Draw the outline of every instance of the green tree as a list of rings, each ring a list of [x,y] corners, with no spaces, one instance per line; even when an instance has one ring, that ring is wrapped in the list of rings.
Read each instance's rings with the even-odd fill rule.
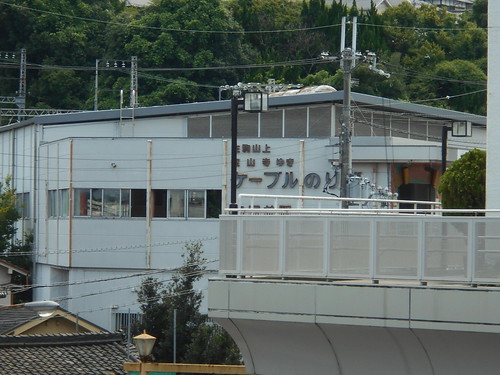
[[[20,216],[16,206],[17,199],[16,198],[15,189],[10,186],[10,178],[7,178],[5,183],[0,182],[0,254],[4,257],[12,253],[15,237],[17,230],[15,225]]]
[[[478,149],[475,149],[468,152],[450,166],[442,176],[438,190],[442,197],[443,208],[466,209],[485,209],[485,188],[486,166],[486,152]]]
[[[472,18],[477,25],[479,27],[483,28],[487,28],[487,18],[488,4],[488,0],[475,0],[472,7]]]
[[[17,199],[15,189],[11,187],[9,176],[4,183],[0,183],[0,258],[8,261],[29,271],[32,269],[32,261],[30,255],[33,240],[31,235],[27,234],[23,240],[17,239],[17,230],[16,223],[20,218],[20,214],[17,207]],[[24,302],[30,300],[31,291],[14,296],[14,302]],[[13,283],[21,285],[25,284],[25,279],[21,275],[13,274]]]
[[[0,38],[0,51],[18,51],[26,47],[28,63],[33,64],[42,69],[30,69],[27,74],[28,86],[27,107],[46,106],[73,109],[83,109],[92,87],[92,78],[88,71],[53,72],[54,66],[60,65],[73,66],[92,66],[97,58],[103,57],[106,46],[105,30],[107,22],[111,21],[115,15],[124,9],[124,2],[120,0],[91,1],[87,0],[54,0],[48,1],[21,0],[0,4],[0,23],[2,27],[2,38]],[[16,89],[17,82],[13,80],[2,80],[0,95],[12,96]],[[71,90],[70,100],[66,100],[64,94],[69,85]],[[53,87],[60,87],[56,95]],[[81,88],[74,91],[75,85]],[[13,77],[11,72],[7,77]]]
[[[157,338],[153,353],[155,360],[164,362],[173,360],[173,344],[174,312],[176,317],[175,325],[176,329],[176,361],[181,362],[192,361],[190,362],[225,363],[231,362],[234,357],[235,346],[228,343],[229,338],[227,334],[216,330],[199,311],[203,293],[194,289],[195,284],[202,276],[206,268],[206,259],[203,258],[202,243],[197,240],[184,244],[183,263],[177,270],[167,285],[150,276],[142,281],[140,289],[137,293],[143,315],[142,321],[135,328],[136,333],[145,330]],[[200,344],[204,340],[206,345],[216,345],[221,352],[211,353],[212,348],[208,348],[204,351],[200,350]]]

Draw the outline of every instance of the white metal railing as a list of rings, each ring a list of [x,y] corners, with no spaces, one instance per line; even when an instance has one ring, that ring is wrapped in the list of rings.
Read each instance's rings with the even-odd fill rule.
[[[264,276],[288,278],[350,279],[408,279],[422,282],[439,281],[479,284],[484,283],[500,284],[500,216],[483,216],[489,212],[499,214],[499,210],[469,210],[411,209],[415,214],[399,209],[392,209],[393,215],[386,209],[356,209],[296,208],[255,208],[255,202],[248,208],[237,209],[238,215],[221,215],[220,252],[220,273],[225,275]],[[443,216],[442,213],[459,213],[469,216]]]
[[[238,209],[230,208],[226,208],[225,213],[252,214],[256,215],[261,214],[332,214],[339,213],[352,215],[369,212],[371,213],[412,214],[420,213],[430,215],[441,214],[440,208],[441,202],[420,201],[412,200],[382,199],[352,198],[306,196],[276,195],[255,194],[239,194],[237,202]],[[342,208],[342,203],[347,201],[349,205],[349,209]]]

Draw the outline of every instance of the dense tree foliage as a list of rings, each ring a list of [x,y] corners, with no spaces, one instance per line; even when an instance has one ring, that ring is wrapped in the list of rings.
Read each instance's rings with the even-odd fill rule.
[[[201,314],[199,310],[202,299],[201,291],[195,291],[195,284],[202,276],[206,268],[206,260],[202,255],[202,242],[194,241],[184,244],[183,264],[175,273],[170,281],[165,285],[157,279],[150,277],[144,279],[137,294],[143,315],[142,320],[135,328],[137,333],[145,329],[157,339],[153,352],[156,361],[163,362],[173,361],[173,345],[174,315],[175,313],[176,341],[176,362],[234,364],[240,363],[241,357],[236,346],[228,334],[220,327],[208,321],[206,316]]]
[[[442,194],[443,208],[469,209],[485,209],[486,152],[478,149],[475,149],[468,152],[450,166],[441,178],[438,191]]]
[[[377,76],[359,63],[352,77],[360,82],[355,91],[409,101],[434,100],[429,102],[441,107],[481,114],[485,113],[487,26],[487,0],[476,0],[472,10],[462,15],[456,15],[426,4],[416,7],[407,2],[378,14],[374,0],[370,9],[360,10],[355,3],[349,8],[340,0],[327,4],[325,0],[152,0],[148,7],[126,7],[123,0],[21,0],[0,5],[0,24],[3,32],[0,41],[0,51],[18,51],[25,47],[28,52],[28,107],[46,107],[90,110],[93,106],[96,61],[128,60],[137,55],[139,63],[139,102],[141,106],[217,99],[219,86],[243,81],[264,82],[270,77],[286,83],[328,83],[342,89],[338,63],[317,59],[323,50],[338,55],[340,44],[340,26],[342,17],[358,17],[358,50],[377,52],[380,67],[393,74],[390,79]],[[99,66],[99,108],[118,108],[121,89],[125,93],[124,104],[128,102],[130,83],[130,68],[107,66],[103,63]],[[0,58],[0,96],[14,96],[17,89],[15,62]]]

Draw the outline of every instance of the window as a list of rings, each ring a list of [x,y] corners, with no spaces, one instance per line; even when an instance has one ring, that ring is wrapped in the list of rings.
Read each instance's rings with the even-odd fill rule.
[[[207,190],[207,198],[206,217],[209,218],[218,218],[221,213],[222,201],[222,194],[221,190]]]
[[[122,189],[121,192],[120,216],[125,217],[129,217],[131,216],[130,205],[130,190],[128,189]]]
[[[90,189],[74,189],[74,216],[90,216],[89,212],[90,200]]]
[[[73,215],[82,217],[146,217],[147,197],[147,189],[106,189],[95,188],[91,189],[74,189]],[[151,216],[157,218],[218,218],[221,212],[222,196],[221,190],[210,190],[194,189],[190,190],[176,189],[169,190],[165,189],[153,189],[151,193],[151,205],[152,209]],[[48,191],[48,217],[67,217],[69,213],[69,189]]]
[[[159,189],[154,189],[156,190],[152,190],[152,204],[153,210],[152,217],[163,217],[163,218],[167,217],[167,190]]]
[[[59,216],[64,217],[68,217],[69,215],[69,189],[61,189],[63,190],[59,190],[59,200],[58,198],[59,206]]]
[[[130,192],[131,217],[146,217],[146,189],[131,189]]]
[[[169,217],[184,217],[185,209],[184,205],[185,195],[185,190],[168,190]]]
[[[58,216],[57,203],[57,190],[49,190],[48,193],[48,217],[56,217]]]
[[[120,189],[103,189],[103,210],[102,212],[103,216],[111,217],[115,217],[120,215],[120,205],[121,201],[120,196]]]
[[[101,189],[91,189],[90,202],[91,202],[90,209],[90,216],[102,216],[103,212],[102,210],[103,208],[103,190]]]
[[[188,190],[188,217],[195,218],[205,218],[205,190]]]
[[[128,331],[128,327],[134,326],[133,325],[142,321],[142,314],[138,313],[137,313],[116,312],[118,313],[113,314],[115,315],[115,330],[123,330],[124,332]]]
[[[16,194],[16,210],[19,214],[21,218],[29,218],[30,214],[30,210],[29,193],[25,192],[27,193],[20,193]]]

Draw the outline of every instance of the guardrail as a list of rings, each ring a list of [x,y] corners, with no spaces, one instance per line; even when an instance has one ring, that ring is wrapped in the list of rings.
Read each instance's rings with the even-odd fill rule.
[[[483,216],[488,213],[500,214],[499,210],[455,210],[433,209],[383,209],[269,208],[257,208],[253,207],[236,209],[237,215],[221,215],[220,252],[220,273],[225,275],[244,276],[264,276],[286,278],[348,279],[400,279],[417,280],[421,282],[440,281],[479,284],[500,284],[500,216]],[[461,214],[469,216],[444,216],[445,213]]]

